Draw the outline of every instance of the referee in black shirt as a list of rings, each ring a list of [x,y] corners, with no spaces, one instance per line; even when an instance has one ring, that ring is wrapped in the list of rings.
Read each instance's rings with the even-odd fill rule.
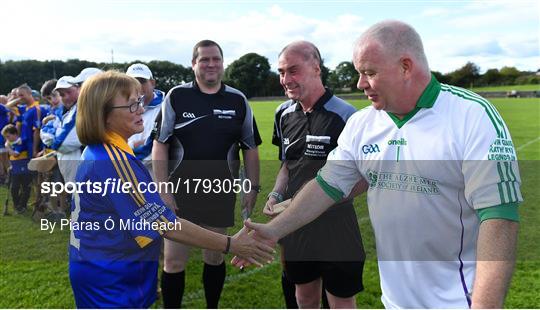
[[[261,141],[255,126],[253,114],[245,96],[239,91],[222,83],[223,69],[223,53],[221,47],[214,41],[204,40],[197,43],[193,49],[192,65],[195,75],[195,81],[178,86],[170,90],[162,105],[161,115],[157,118],[155,126],[155,139],[152,154],[154,174],[157,182],[181,180],[180,193],[161,193],[162,200],[177,212],[178,217],[184,218],[216,232],[224,234],[227,228],[234,225],[235,192],[230,187],[238,189],[239,180],[232,179],[237,173],[238,146],[242,149],[246,176],[252,186],[244,186],[242,206],[249,214],[255,203],[259,188],[259,158],[257,146]],[[185,269],[189,256],[190,247],[175,242],[165,241],[164,254],[164,268],[161,281],[164,308],[180,308],[185,284]],[[223,253],[203,250],[204,269],[203,279],[207,308],[217,308],[226,273]]]
[[[280,105],[276,110],[274,128],[273,143],[279,147],[279,155],[282,165],[264,210],[265,214],[274,215],[272,206],[295,195],[303,185],[315,177],[320,168],[324,166],[328,155],[337,145],[338,138],[347,120],[356,110],[353,106],[335,96],[323,86],[320,67],[321,61],[319,51],[311,42],[297,41],[286,46],[280,53],[278,67],[281,83],[289,100]],[[321,288],[323,284],[330,308],[356,308],[355,295],[363,289],[362,276],[365,256],[355,212],[351,199],[336,204],[312,222],[281,239],[284,272],[282,276],[282,284],[287,307],[294,307],[294,296],[299,308],[320,308]],[[296,292],[292,295],[288,282],[294,283]]]

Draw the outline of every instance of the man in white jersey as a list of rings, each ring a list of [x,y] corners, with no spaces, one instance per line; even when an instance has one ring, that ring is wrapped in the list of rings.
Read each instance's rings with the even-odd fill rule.
[[[338,147],[329,154],[327,163],[293,200],[290,207],[268,224],[246,223],[262,237],[273,241],[310,222],[337,201],[354,194],[360,188],[366,190],[370,217],[376,238],[383,303],[388,308],[502,308],[514,266],[518,224],[517,206],[523,200],[520,191],[520,179],[515,152],[508,129],[495,108],[483,98],[466,90],[439,83],[430,73],[420,37],[412,27],[399,21],[384,21],[369,28],[356,42],[353,57],[354,65],[360,76],[358,86],[373,104],[355,114],[348,121],[338,141]]]

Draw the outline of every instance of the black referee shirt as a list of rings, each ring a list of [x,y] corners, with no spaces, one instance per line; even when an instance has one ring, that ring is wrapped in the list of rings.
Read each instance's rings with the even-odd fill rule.
[[[327,156],[337,145],[338,138],[347,120],[356,110],[352,105],[335,96],[327,89],[324,94],[316,103],[311,112],[304,113],[300,103],[292,100],[287,101],[279,106],[276,110],[272,143],[279,147],[279,156],[281,161],[286,161],[289,172],[289,179],[285,195],[286,199],[292,197],[301,187],[305,183],[315,177],[319,169],[325,164]]]
[[[156,119],[155,130],[155,139],[163,144],[169,142],[171,137],[176,138],[179,143],[177,152],[182,160],[227,160],[229,153],[233,151],[238,144],[245,149],[255,148],[260,142],[260,136],[255,127],[253,113],[244,95],[238,90],[223,84],[218,92],[214,94],[202,93],[195,81],[172,88],[167,95],[162,105],[161,116]]]

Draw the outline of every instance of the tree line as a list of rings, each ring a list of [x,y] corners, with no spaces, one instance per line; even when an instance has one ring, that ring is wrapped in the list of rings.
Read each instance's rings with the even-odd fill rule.
[[[114,69],[124,72],[130,65],[141,61],[135,61],[127,63],[100,63],[76,59],[72,59],[65,61],[56,60],[48,61],[26,60],[0,62],[0,94],[6,94],[13,88],[25,83],[34,89],[39,90],[44,81],[66,75],[76,76],[83,69],[87,67],[97,67],[104,70]],[[229,64],[225,70],[223,81],[228,84],[241,90],[248,98],[253,97],[280,96],[284,94],[279,81],[279,75],[273,71],[267,58],[255,53],[248,53]],[[480,69],[476,64],[469,62],[462,67],[446,74],[434,71],[432,72],[440,82],[468,88],[472,87],[529,84],[539,84],[540,78],[534,72],[520,71],[514,67],[504,67],[500,69],[489,69],[484,74],[480,74]],[[173,87],[182,83],[192,81],[194,77],[192,69],[169,61],[154,60],[146,63],[152,71],[158,88],[167,91]],[[322,63],[322,82],[335,92],[357,91],[356,86],[358,79],[358,74],[350,61],[343,61],[332,71]]]

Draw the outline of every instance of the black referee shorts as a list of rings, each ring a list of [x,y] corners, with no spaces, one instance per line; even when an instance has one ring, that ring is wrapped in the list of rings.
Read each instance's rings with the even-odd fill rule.
[[[333,295],[343,298],[351,297],[363,290],[363,281],[362,281],[364,261],[352,262],[342,261],[338,262],[316,261],[297,262],[285,261],[284,265],[286,274],[290,281],[296,284],[303,284],[311,282],[321,277],[326,290]]]

